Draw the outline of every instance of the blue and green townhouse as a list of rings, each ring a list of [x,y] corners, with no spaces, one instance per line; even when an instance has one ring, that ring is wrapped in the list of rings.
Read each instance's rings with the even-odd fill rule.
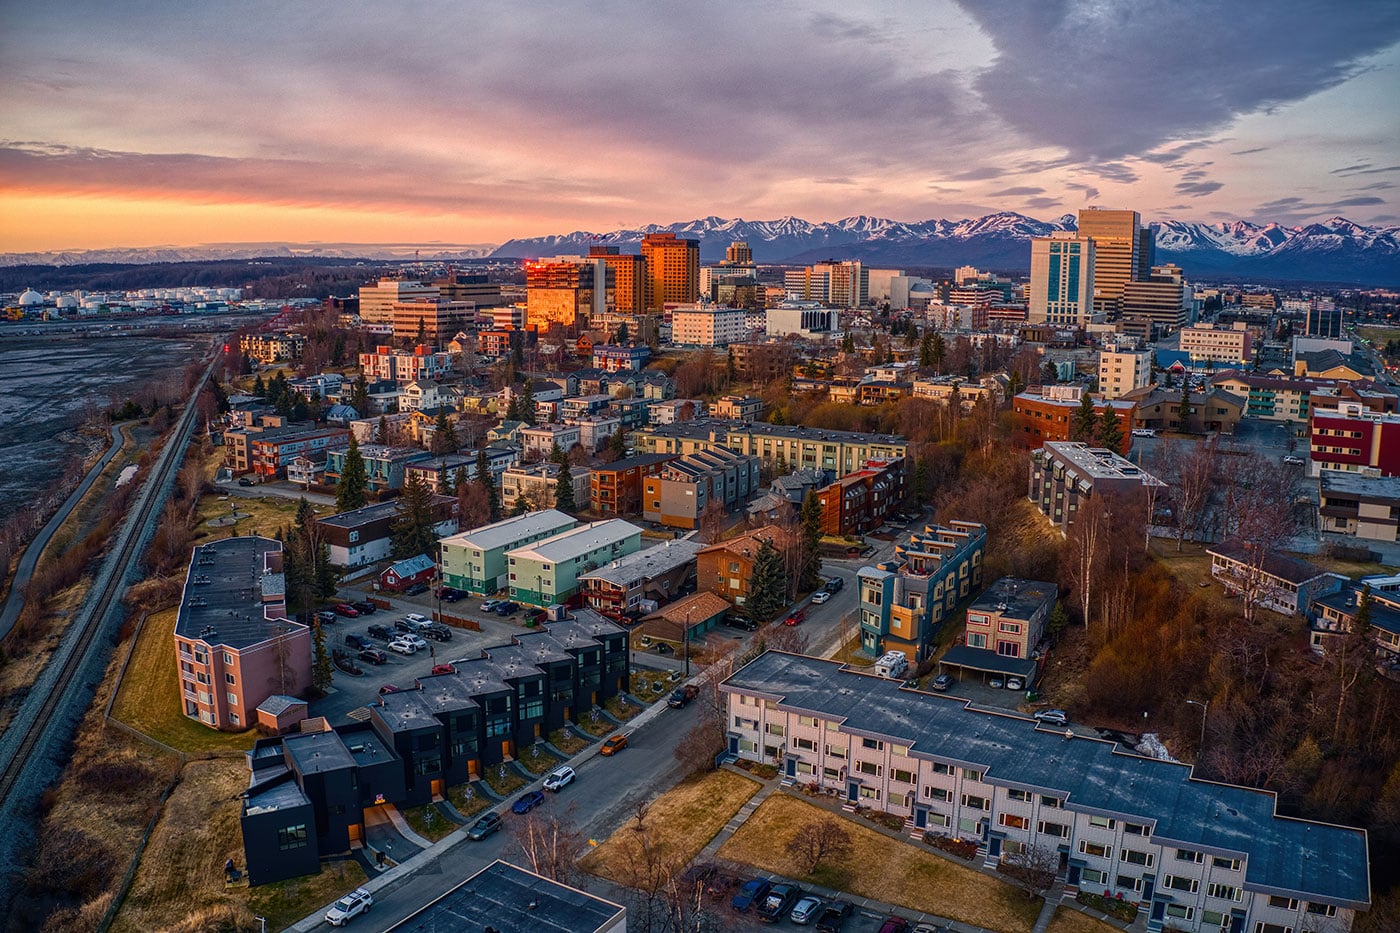
[[[581,602],[580,576],[641,550],[641,529],[622,519],[611,519],[587,524],[509,552],[506,556],[511,599],[536,606]]]
[[[858,573],[859,615],[862,651],[876,658],[888,650],[902,650],[914,663],[930,657],[936,632],[961,603],[981,588],[986,528],[980,523],[953,521],[945,525],[926,525],[922,530],[911,532],[908,541],[897,546],[893,558],[873,566],[864,566]]]

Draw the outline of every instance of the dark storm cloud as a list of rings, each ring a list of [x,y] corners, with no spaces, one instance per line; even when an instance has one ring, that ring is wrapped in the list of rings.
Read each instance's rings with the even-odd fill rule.
[[[1222,0],[1177,0],[1167,3],[1097,3],[1090,0],[1048,0],[1027,4],[1012,0],[960,0],[995,45],[999,58],[977,78],[975,87],[992,110],[1032,140],[1061,147],[1086,159],[1112,159],[1148,152],[1166,141],[1205,134],[1244,114],[1265,111],[1340,84],[1360,70],[1359,60],[1394,43],[1400,36],[1400,3],[1374,1],[1338,4],[1327,0],[1295,0],[1289,3],[1244,4]],[[1132,54],[1132,50],[1152,48],[1150,56]]]

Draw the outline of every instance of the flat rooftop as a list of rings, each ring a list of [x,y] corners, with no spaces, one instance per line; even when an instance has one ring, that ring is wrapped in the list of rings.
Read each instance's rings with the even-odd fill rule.
[[[509,557],[553,563],[569,559],[607,545],[623,541],[635,535],[640,535],[641,529],[622,519],[609,519],[572,529],[523,547],[507,552]]]
[[[1042,445],[1046,452],[1071,467],[1085,479],[1115,479],[1136,480],[1145,485],[1165,485],[1158,478],[1143,470],[1131,461],[1106,448],[1090,446],[1081,442],[1065,442],[1047,441]]]
[[[406,933],[454,933],[492,929],[500,933],[597,933],[622,928],[626,913],[624,907],[572,887],[555,882],[501,860],[496,860],[445,894],[389,929]]]
[[[578,576],[579,580],[598,580],[625,587],[636,580],[650,578],[669,572],[682,565],[695,561],[696,555],[704,545],[697,541],[688,539],[673,539],[615,560],[600,568]]]
[[[1274,794],[1242,787],[1194,780],[1189,766],[1118,751],[1114,743],[1042,728],[1026,717],[970,709],[966,700],[901,688],[900,683],[846,669],[837,662],[769,650],[723,682],[723,687],[775,701],[780,707],[839,721],[843,732],[885,738],[909,746],[911,755],[982,770],[988,783],[1062,796],[1066,809],[1130,818],[1150,825],[1152,843],[1247,856],[1246,884],[1354,907],[1364,907],[1370,900],[1367,836],[1363,830],[1277,816]]]
[[[1047,603],[1053,603],[1058,596],[1057,584],[1010,577],[1003,577],[994,582],[968,607],[970,611],[999,612],[1011,619],[1027,619]]]
[[[398,515],[401,503],[398,499],[377,503],[317,519],[318,524],[347,528],[354,528],[375,521],[387,518],[392,519]]]
[[[298,772],[305,774],[348,768],[357,763],[339,734],[328,730],[321,732],[290,734],[284,737],[284,749],[296,765]]]
[[[896,435],[829,430],[790,425],[776,425],[763,422],[748,422],[737,420],[706,418],[666,425],[650,426],[642,430],[656,436],[671,436],[691,438],[708,438],[713,432],[718,440],[723,440],[728,433],[757,435],[796,440],[854,443],[907,444],[906,438]]]
[[[527,513],[446,537],[442,541],[443,546],[466,547],[484,551],[515,544],[527,538],[545,533],[555,529],[564,530],[577,526],[577,521],[563,512],[551,509]]]
[[[265,605],[282,606],[285,588],[284,574],[266,572],[267,555],[280,552],[282,545],[271,539],[253,536],[244,536],[218,540],[194,549],[188,569],[175,628],[175,635],[194,640],[201,640],[212,646],[226,646],[240,650],[265,641],[279,633],[293,633],[307,628],[299,623],[280,617],[267,619]]]
[[[1375,477],[1334,470],[1321,470],[1319,476],[1321,491],[1325,494],[1353,495],[1360,499],[1369,501],[1384,500],[1400,500],[1400,477]]]

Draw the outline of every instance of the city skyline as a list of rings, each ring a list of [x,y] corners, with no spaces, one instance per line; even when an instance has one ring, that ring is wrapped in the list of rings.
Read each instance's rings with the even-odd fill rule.
[[[214,2],[176,11],[68,3],[12,10],[0,40],[0,73],[12,91],[0,105],[0,208],[7,217],[0,252],[246,241],[484,243],[584,229],[598,231],[705,216],[838,218],[863,213],[909,222],[1009,210],[1054,217],[1091,205],[1139,210],[1144,221],[1241,219],[1299,223],[1341,214],[1362,223],[1400,223],[1395,105],[1400,96],[1400,9],[1376,2],[1333,7],[1303,1],[1250,10],[1213,2],[1116,7],[1074,2],[1021,6],[948,0],[912,11],[878,4],[779,4],[728,16],[685,7],[532,5],[509,10],[470,5],[380,7],[353,4],[240,7]]]

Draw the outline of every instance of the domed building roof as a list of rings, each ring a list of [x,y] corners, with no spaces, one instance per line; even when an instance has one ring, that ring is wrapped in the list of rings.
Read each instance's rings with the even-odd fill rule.
[[[19,298],[19,304],[22,306],[30,306],[41,305],[43,302],[43,296],[36,291],[29,289],[22,293]]]

